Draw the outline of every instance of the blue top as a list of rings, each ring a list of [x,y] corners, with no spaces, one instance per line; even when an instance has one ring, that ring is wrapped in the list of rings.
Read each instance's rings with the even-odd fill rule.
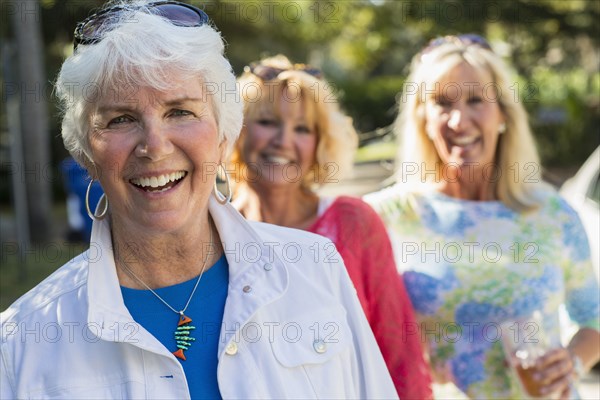
[[[82,239],[86,243],[90,241],[92,226],[92,221],[88,216],[85,204],[85,197],[90,178],[87,171],[73,159],[69,157],[61,162],[61,170],[63,178],[63,184],[66,194],[76,200],[77,210],[76,215],[70,215],[69,221],[71,225],[70,228],[77,231],[83,236]],[[90,189],[89,201],[91,210],[95,211],[99,201],[103,193],[103,190],[98,181],[94,181]],[[68,208],[68,213],[72,212],[72,209]]]
[[[205,272],[193,297],[185,313],[192,321],[189,325],[196,327],[189,335],[195,339],[184,353],[186,360],[181,360],[192,399],[221,399],[217,379],[218,345],[229,280],[228,263],[223,255],[213,266]],[[148,290],[132,289],[120,286],[125,304],[133,318],[137,322],[160,341],[171,353],[178,349],[174,335],[180,317],[162,303],[157,297]],[[189,281],[155,290],[155,292],[176,310],[184,307],[197,280],[197,276]]]

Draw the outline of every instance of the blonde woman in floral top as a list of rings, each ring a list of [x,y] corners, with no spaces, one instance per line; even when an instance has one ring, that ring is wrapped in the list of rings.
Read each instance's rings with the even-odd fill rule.
[[[462,35],[437,39],[415,57],[400,103],[401,112],[396,127],[402,142],[397,186],[365,197],[387,224],[399,270],[403,271],[404,282],[419,318],[422,339],[429,354],[435,378],[441,383],[451,381],[471,398],[514,398],[525,397],[508,365],[502,348],[500,323],[505,320],[531,314],[534,310],[542,310],[546,329],[554,339],[554,348],[536,362],[536,379],[542,382],[544,397],[559,393],[561,398],[577,397],[575,378],[600,360],[599,291],[592,267],[587,239],[577,215],[554,190],[540,180],[540,165],[525,111],[512,92],[506,66],[481,36]],[[564,349],[559,342],[558,309],[563,302],[579,329]]]

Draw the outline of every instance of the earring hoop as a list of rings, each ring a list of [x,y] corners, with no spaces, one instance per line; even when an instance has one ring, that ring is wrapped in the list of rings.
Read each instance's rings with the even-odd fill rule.
[[[218,190],[216,178],[214,184],[214,195],[217,201],[222,205],[224,205],[230,201],[232,197],[232,192],[230,184],[230,179],[226,169],[223,163],[219,163],[218,165],[222,170],[225,180],[227,191],[227,196],[224,195]]]
[[[104,219],[107,213],[108,207],[108,201],[104,193],[101,196],[98,202],[98,205],[104,201],[104,207],[101,213],[98,215],[92,212],[89,203],[89,196],[92,185],[95,179],[91,179],[87,187],[85,198],[85,204],[87,213],[90,218],[94,221],[98,221]]]

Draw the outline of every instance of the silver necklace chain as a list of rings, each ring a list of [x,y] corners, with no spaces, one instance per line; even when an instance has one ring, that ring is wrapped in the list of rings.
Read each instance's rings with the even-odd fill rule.
[[[141,284],[153,294],[164,304],[175,313],[183,316],[191,301],[199,284],[205,270],[211,252],[212,251],[208,250],[204,260],[202,268],[200,274],[190,295],[185,306],[182,310],[178,311],[169,304],[151,288],[144,282],[134,274],[132,270],[128,267],[125,261],[121,260],[120,266],[132,277]],[[209,218],[209,229],[210,231],[209,244],[212,244],[213,232],[211,223]]]

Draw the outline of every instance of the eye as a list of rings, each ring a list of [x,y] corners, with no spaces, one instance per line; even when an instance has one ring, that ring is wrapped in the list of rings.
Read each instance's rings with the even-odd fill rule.
[[[135,120],[130,116],[128,115],[122,115],[117,117],[110,120],[107,126],[110,128],[110,127],[114,127],[132,122]]]
[[[256,123],[262,126],[267,127],[274,127],[278,125],[278,121],[274,119],[270,118],[261,118],[257,120],[256,119]]]
[[[312,132],[312,131],[309,126],[304,124],[300,124],[295,127],[295,132],[305,134],[311,134]]]
[[[175,109],[170,112],[170,116],[178,117],[181,116],[186,116],[193,115],[193,113],[189,111],[180,109]]]
[[[484,101],[483,100],[480,96],[474,96],[468,99],[468,101],[469,104],[478,104]]]
[[[437,106],[447,108],[445,107],[450,107],[452,104],[452,102],[446,98],[442,97],[435,97],[434,99],[433,97],[434,104]]]

